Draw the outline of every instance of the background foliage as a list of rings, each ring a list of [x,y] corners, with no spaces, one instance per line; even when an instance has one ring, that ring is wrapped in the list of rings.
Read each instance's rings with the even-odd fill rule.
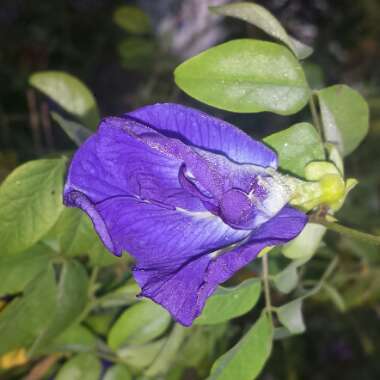
[[[345,174],[361,181],[337,216],[347,225],[380,235],[378,152],[380,120],[379,66],[380,6],[376,0],[352,1],[257,1],[281,21],[281,25],[258,6],[246,22],[219,15],[239,16],[235,8],[207,10],[207,5],[221,5],[225,1],[179,0],[150,1],[54,0],[47,2],[4,0],[0,6],[0,180],[0,356],[0,379],[9,379],[184,379],[317,379],[374,379],[380,377],[379,347],[380,248],[342,235],[325,233],[325,228],[311,223],[298,240],[268,255],[275,329],[262,311],[264,306],[261,260],[256,260],[211,297],[202,315],[190,329],[174,325],[166,311],[149,301],[136,298],[139,290],[129,274],[133,263],[127,255],[118,260],[105,251],[86,216],[77,210],[62,208],[62,185],[67,162],[75,148],[95,130],[100,115],[119,114],[151,102],[174,101],[197,107],[236,124],[256,138],[267,136],[264,141],[278,151],[282,169],[302,177],[306,163],[324,158],[324,149],[306,104],[309,100],[308,83],[315,91],[328,139],[336,141],[342,156],[355,152],[345,159]],[[244,49],[253,61],[258,46],[273,65],[246,65],[243,60],[226,68],[222,83],[215,73],[215,63]],[[251,87],[255,95],[245,103],[234,99],[244,78],[268,79],[272,89]],[[267,70],[281,60],[285,63],[290,77],[278,93],[278,70]],[[292,39],[290,35],[315,48],[312,57],[298,62],[311,52]],[[370,102],[371,122],[367,131],[367,108],[359,92]],[[189,58],[210,46],[235,39],[194,58]],[[286,98],[283,91],[297,91],[297,98]],[[265,39],[271,43],[253,42],[246,38]],[[179,86],[202,104],[179,90],[173,78]]]

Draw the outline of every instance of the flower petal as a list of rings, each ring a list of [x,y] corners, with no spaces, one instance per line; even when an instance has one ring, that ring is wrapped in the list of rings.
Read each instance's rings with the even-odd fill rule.
[[[69,192],[78,191],[84,194],[93,202],[100,202],[111,197],[127,195],[133,195],[141,198],[176,206],[191,210],[205,210],[202,202],[196,197],[184,191],[178,179],[179,171],[183,161],[174,157],[169,157],[152,148],[142,141],[127,133],[126,126],[144,128],[122,118],[107,118],[101,124],[98,132],[87,140],[75,154],[70,166],[64,192],[65,203],[70,206],[76,206],[70,200]]]
[[[237,271],[254,259],[262,249],[268,246],[278,245],[287,242],[299,234],[306,222],[307,218],[304,214],[291,207],[285,207],[278,215],[255,231],[245,243],[234,249],[215,258],[213,253],[194,257],[178,267],[165,270],[160,266],[154,266],[150,269],[141,270],[137,267],[134,272],[134,276],[143,288],[142,295],[150,298],[170,311],[174,319],[187,326],[191,325],[193,321],[201,312],[208,297],[212,295],[218,285],[229,279]]]
[[[246,163],[260,166],[277,168],[277,156],[273,151],[260,142],[254,140],[242,131],[228,123],[191,108],[175,104],[168,103],[152,105],[140,108],[127,114],[127,115],[147,124],[153,128],[168,136],[179,138],[184,142],[219,154],[223,154],[233,161],[240,163]]]

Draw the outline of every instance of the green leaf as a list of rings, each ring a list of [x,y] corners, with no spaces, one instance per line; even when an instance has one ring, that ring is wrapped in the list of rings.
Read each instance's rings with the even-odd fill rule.
[[[147,344],[141,345],[132,345],[124,347],[118,350],[117,354],[123,361],[126,364],[131,368],[136,370],[140,370],[149,366],[154,360],[163,348],[168,338],[164,338]]]
[[[117,257],[107,250],[97,235],[95,239],[94,237],[93,245],[88,253],[89,258],[91,266],[104,267],[110,266],[112,265],[119,264],[119,265],[123,262],[127,262],[130,258],[127,253],[124,253],[122,257]]]
[[[311,257],[317,250],[326,231],[326,227],[318,224],[311,223],[307,223],[301,233],[294,239],[290,242],[284,245],[282,249],[282,253],[287,257],[291,259],[306,259]]]
[[[46,270],[38,275],[34,280],[30,282],[26,288],[23,296],[12,301],[0,314],[0,356],[9,351],[22,347],[28,347],[37,336],[41,334],[55,310],[56,304],[56,292],[57,292],[54,275],[53,268],[50,265]]]
[[[87,303],[88,285],[88,277],[83,265],[76,261],[70,261],[64,263],[58,283],[56,309],[52,316],[50,323],[46,323],[46,327],[35,342],[31,349],[31,355],[44,348],[46,344],[52,341],[55,337],[59,336],[61,332],[73,324],[84,309]]]
[[[62,200],[63,177],[65,169],[65,159],[44,159],[29,162],[18,167],[7,177],[0,187],[0,237],[2,254],[12,254],[23,251],[35,244],[55,223],[63,209]]]
[[[257,279],[251,279],[243,282],[237,286],[229,288],[219,287],[212,297],[209,298],[201,315],[196,319],[195,323],[200,325],[221,323],[245,314],[254,307],[258,300],[261,292],[261,282]]]
[[[221,341],[222,338],[229,329],[228,323],[219,324],[210,326],[196,326],[192,328],[187,338],[181,346],[181,350],[177,356],[176,360],[176,364],[182,365],[186,367],[190,367],[199,368],[204,359],[210,356],[210,353],[214,352],[216,344]]]
[[[369,125],[369,112],[368,105],[363,97],[356,91],[345,85],[335,85],[318,91],[318,95],[323,124],[325,137],[328,142],[335,143],[338,147],[342,155],[347,155],[356,149],[368,133]]]
[[[149,300],[145,300],[128,308],[119,318],[112,327],[108,337],[108,343],[111,348],[115,350],[125,345],[140,344],[146,343],[162,334],[167,328],[171,320],[170,316],[165,309]]]
[[[49,238],[56,238],[58,241],[60,252],[66,256],[75,256],[89,252],[94,245],[94,241],[98,239],[90,219],[82,210],[71,208],[65,208],[61,214],[57,222],[53,228],[49,233]]]
[[[64,352],[83,352],[93,350],[96,348],[97,340],[96,336],[88,329],[82,325],[74,324],[65,330],[56,338],[49,344],[42,348],[41,353]]]
[[[288,329],[291,334],[297,334],[301,333],[305,331],[305,327],[303,319],[302,311],[302,307],[303,297],[292,301],[276,309],[279,321]]]
[[[103,380],[132,380],[132,377],[128,369],[125,365],[120,364],[112,366],[108,369],[103,378]]]
[[[87,316],[84,322],[86,326],[90,327],[92,331],[101,336],[106,336],[108,333],[112,324],[114,321],[116,314],[119,314],[117,309],[111,311],[98,313],[94,314],[94,312]]]
[[[296,286],[298,281],[298,271],[297,273],[298,263],[295,261],[289,265],[283,270],[279,273],[274,276],[273,279],[275,285],[278,290],[283,293],[287,294],[291,292]]]
[[[51,112],[51,117],[52,115],[53,120],[57,122],[71,140],[79,147],[87,138],[91,136],[92,132],[87,128],[81,124],[73,121],[68,120],[64,118],[55,112]]]
[[[129,281],[124,285],[105,295],[99,301],[99,305],[103,308],[109,308],[129,305],[138,301],[137,295],[140,293],[141,289],[135,281]]]
[[[149,33],[151,29],[150,21],[148,17],[139,7],[133,6],[123,5],[125,6],[119,6],[115,11],[113,15],[113,19],[116,24],[123,29],[130,33],[139,35]]]
[[[210,8],[215,13],[221,15],[233,17],[247,22],[254,25],[262,30],[272,37],[279,40],[289,47],[300,60],[306,58],[312,54],[313,50],[299,41],[289,36],[278,20],[265,8],[257,4],[245,2],[239,2]]]
[[[56,380],[96,380],[100,378],[101,370],[101,365],[100,361],[95,357],[97,356],[87,353],[83,353],[73,357],[64,364],[55,377]]]
[[[49,260],[52,256],[52,252],[46,247],[41,245],[37,245],[24,252],[10,256],[0,256],[0,297],[9,294],[13,294],[22,292],[27,284],[43,271],[46,270],[49,264]]]
[[[36,88],[47,96],[53,100],[67,112],[76,116],[85,123],[88,127],[95,128],[99,121],[99,113],[96,101],[91,92],[85,84],[75,77],[63,71],[42,71],[33,74],[30,76],[29,81],[30,85]]]
[[[282,169],[298,176],[303,177],[305,173],[304,169],[306,165],[312,161],[319,160],[323,160],[325,159],[323,144],[319,135],[313,126],[308,123],[298,123],[289,128],[266,137],[263,141],[277,152],[279,159],[279,164]]]
[[[161,350],[157,356],[154,361],[150,366],[144,373],[147,377],[157,379],[162,375],[166,374],[174,362],[184,340],[189,331],[190,330],[178,324],[175,324],[169,336],[165,342]]]
[[[266,313],[262,313],[261,317],[257,321],[237,344],[223,355],[216,360],[212,367],[208,380],[229,380],[233,379],[246,380],[253,380],[259,375],[272,350],[273,328],[271,321]]]
[[[255,112],[268,111],[283,115],[294,114],[304,107],[309,98],[310,92],[301,66],[292,53],[285,47],[274,43],[248,39],[240,39],[231,41],[209,49],[190,59],[178,66],[175,71],[175,79],[178,86],[187,93],[198,100],[215,107],[235,112]]]

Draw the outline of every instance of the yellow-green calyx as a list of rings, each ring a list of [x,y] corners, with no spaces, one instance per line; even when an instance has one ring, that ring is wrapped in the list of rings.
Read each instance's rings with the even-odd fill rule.
[[[305,211],[308,211],[320,205],[328,206],[333,211],[337,211],[343,204],[348,193],[358,182],[354,179],[349,179],[345,181],[342,174],[333,163],[324,161],[319,162],[312,162],[305,167],[305,181],[294,178],[288,177],[288,181],[292,181],[294,191],[290,203]]]

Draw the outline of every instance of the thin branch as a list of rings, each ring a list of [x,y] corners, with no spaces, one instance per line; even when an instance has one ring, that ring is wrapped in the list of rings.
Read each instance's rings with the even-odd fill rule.
[[[45,376],[54,365],[61,357],[62,355],[58,354],[55,354],[48,356],[43,359],[34,366],[29,373],[24,379],[25,380],[39,380],[45,377]]]
[[[271,317],[272,318],[271,312],[273,308],[272,309],[271,298],[269,280],[269,271],[268,260],[268,256],[266,253],[262,258],[262,279],[264,287],[265,300],[266,308],[267,311]]]

